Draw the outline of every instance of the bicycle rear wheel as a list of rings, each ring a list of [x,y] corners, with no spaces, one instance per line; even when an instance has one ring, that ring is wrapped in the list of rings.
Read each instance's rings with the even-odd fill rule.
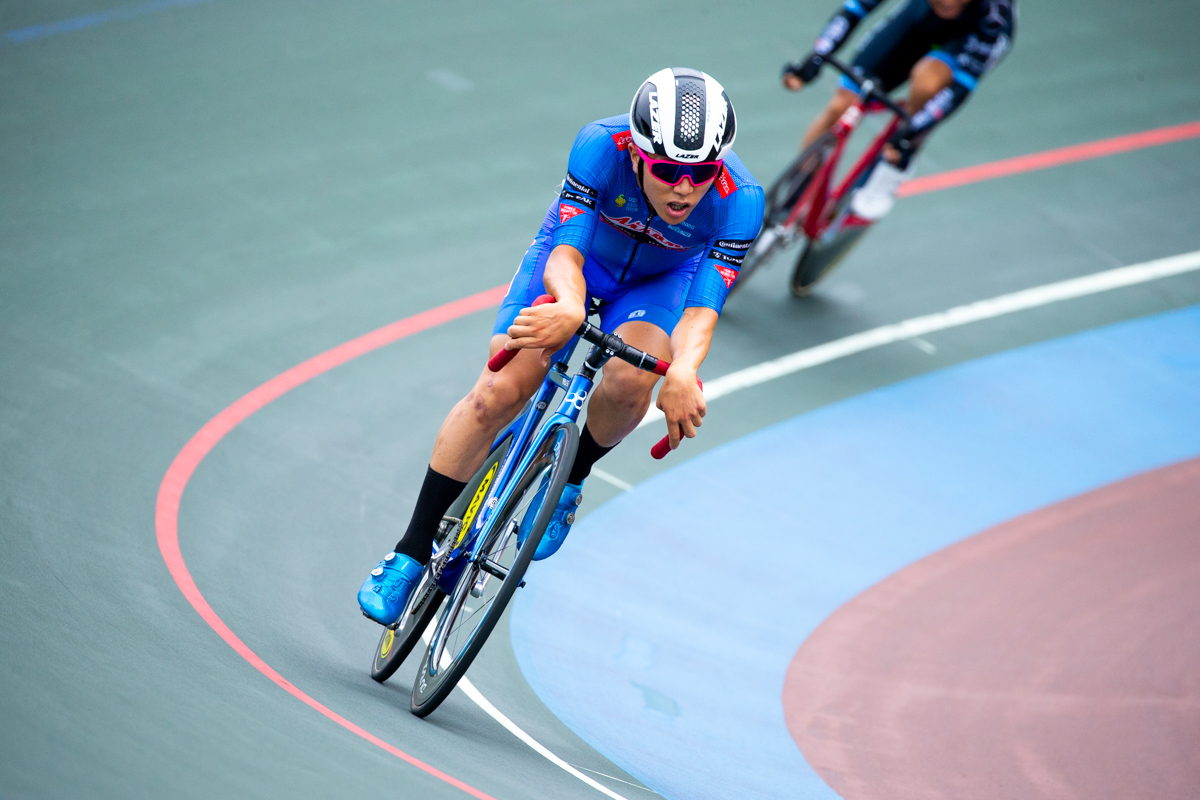
[[[466,564],[444,608],[420,665],[409,704],[413,714],[424,718],[442,703],[465,673],[503,613],[513,594],[520,584],[565,486],[578,444],[578,428],[572,423],[559,423],[550,428],[540,440],[526,469],[511,479],[512,492],[507,502],[493,513],[481,535],[483,541],[477,560]],[[518,548],[518,530],[527,522],[530,532]]]
[[[438,551],[426,566],[409,598],[405,609],[396,625],[384,629],[372,662],[371,677],[382,684],[393,675],[410,653],[442,604],[445,594],[436,584],[453,548],[445,549],[447,535],[458,537],[464,524],[469,525],[487,493],[499,464],[507,454],[512,442],[512,435],[507,435],[492,451],[485,462],[445,514],[436,541]]]
[[[789,226],[785,224],[793,209],[836,143],[836,138],[828,132],[801,152],[766,191],[763,227],[741,265],[737,279],[731,288],[730,294],[737,291],[757,269],[769,262],[775,253],[791,244],[795,236],[795,225]]]

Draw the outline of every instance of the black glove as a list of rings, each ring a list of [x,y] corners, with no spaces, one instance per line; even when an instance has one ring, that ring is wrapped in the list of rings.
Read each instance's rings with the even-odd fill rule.
[[[900,159],[897,165],[900,169],[906,169],[919,143],[910,124],[906,123],[900,125],[888,139],[887,143],[896,148],[900,154]]]
[[[784,75],[793,75],[806,84],[811,83],[819,75],[823,62],[822,57],[814,52],[810,54],[803,60],[786,64],[783,70]]]

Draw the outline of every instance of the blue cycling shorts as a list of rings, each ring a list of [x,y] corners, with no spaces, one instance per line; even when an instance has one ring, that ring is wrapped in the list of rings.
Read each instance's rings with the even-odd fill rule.
[[[583,273],[589,296],[604,301],[600,311],[601,328],[611,333],[621,324],[631,321],[649,322],[670,335],[681,317],[690,284],[703,255],[704,249],[696,257],[664,272],[635,281],[620,283],[606,270],[585,255]],[[514,277],[496,319],[493,334],[505,334],[523,308],[530,307],[537,297],[547,293],[543,280],[545,266],[552,247],[553,227],[548,214],[548,221],[527,251]]]

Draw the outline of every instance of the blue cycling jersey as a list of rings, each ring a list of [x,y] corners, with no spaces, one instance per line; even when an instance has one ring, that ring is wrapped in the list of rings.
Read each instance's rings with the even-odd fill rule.
[[[584,274],[589,284],[604,282],[610,290],[676,269],[687,262],[699,260],[684,306],[711,308],[720,312],[744,257],[761,227],[764,205],[764,192],[736,155],[730,152],[715,182],[683,223],[674,227],[655,215],[641,192],[627,150],[632,144],[627,116],[623,115],[595,121],[581,129],[570,152],[568,171],[560,196],[550,210],[558,223],[552,235],[551,246],[571,245],[600,267],[602,274]]]

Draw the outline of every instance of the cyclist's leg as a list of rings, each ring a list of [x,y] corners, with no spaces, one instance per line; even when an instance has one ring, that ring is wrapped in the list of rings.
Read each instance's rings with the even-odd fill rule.
[[[582,485],[595,462],[612,449],[636,427],[648,409],[658,376],[638,369],[617,359],[606,362],[600,381],[589,399],[586,423],[580,435],[579,445],[566,487],[558,500],[556,509],[534,556],[534,560],[541,560],[555,553],[562,544],[574,520],[575,512],[582,501]],[[595,287],[606,304],[601,310],[601,325],[606,330],[614,330],[628,343],[658,358],[669,358],[670,335],[682,314],[684,299],[698,260],[694,259],[670,271],[638,283],[620,293],[604,291],[605,283],[601,276],[589,280],[589,288]]]
[[[543,380],[548,370],[540,351],[527,350],[520,352],[502,371],[495,373],[484,367],[471,391],[453,407],[440,428],[430,461],[429,470],[408,529],[395,550],[423,561],[428,560],[434,535],[442,515],[484,461],[497,434],[512,421]],[[548,238],[539,237],[529,249],[496,318],[488,356],[498,353],[507,339],[506,331],[522,308],[529,307],[537,296],[546,293],[542,278],[550,247]]]
[[[602,310],[602,322],[608,330],[610,325],[628,343],[658,358],[670,359],[670,335],[682,315],[685,297],[700,259],[692,259],[674,269],[644,280],[610,301]],[[606,363],[601,380],[589,402],[587,424],[599,445],[612,448],[637,427],[649,407],[658,376],[615,359]]]

